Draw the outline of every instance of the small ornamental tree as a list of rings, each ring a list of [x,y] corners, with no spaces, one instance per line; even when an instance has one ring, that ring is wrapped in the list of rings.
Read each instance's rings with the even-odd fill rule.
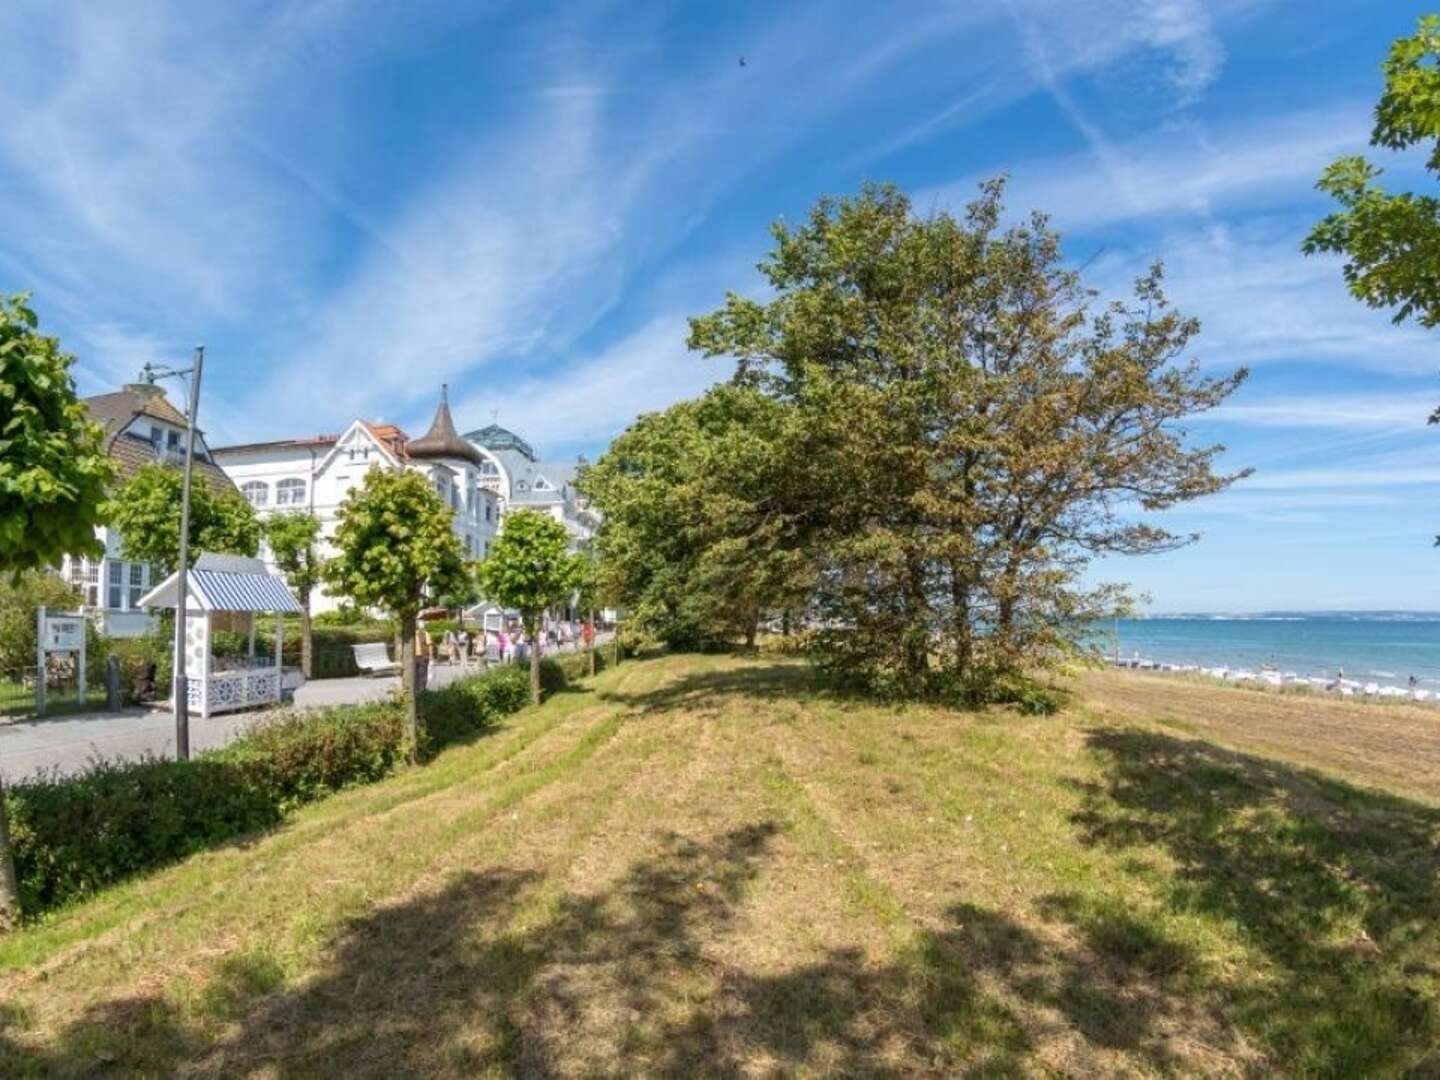
[[[311,598],[314,588],[321,583],[321,565],[317,545],[322,526],[318,518],[305,510],[274,514],[263,524],[263,531],[276,564],[299,599],[301,610],[301,668],[306,679],[312,677],[313,658],[311,609]]]
[[[156,577],[167,576],[178,568],[183,474],[178,467],[157,463],[141,467],[120,484],[108,506],[109,518],[120,535],[125,557],[149,563]],[[189,529],[189,556],[192,563],[203,552],[256,556],[259,546],[262,526],[249,503],[235,491],[217,492],[198,478],[192,483]]]
[[[323,578],[334,591],[353,600],[359,607],[381,606],[396,619],[401,642],[401,660],[412,761],[418,750],[418,719],[414,681],[416,622],[426,594],[442,595],[459,587],[467,574],[464,549],[452,528],[452,512],[422,475],[412,472],[393,472],[373,467],[363,482],[341,505],[332,541],[339,554],[324,565]]]
[[[16,582],[22,572],[56,565],[64,555],[101,554],[94,530],[101,521],[105,487],[113,475],[103,448],[103,432],[88,417],[84,405],[78,401],[70,371],[73,358],[61,352],[57,339],[37,333],[37,319],[23,295],[0,300],[0,568]],[[0,783],[0,932],[15,926],[20,913],[3,787]]]
[[[568,553],[568,536],[563,525],[550,516],[534,510],[519,510],[508,515],[488,557],[479,566],[478,577],[481,590],[487,598],[505,607],[518,609],[530,648],[530,680],[532,705],[540,703],[540,687],[538,639],[541,619],[547,609],[566,602],[575,586],[577,561]]]

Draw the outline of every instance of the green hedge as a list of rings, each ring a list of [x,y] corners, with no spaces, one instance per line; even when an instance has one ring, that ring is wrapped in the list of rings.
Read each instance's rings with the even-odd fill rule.
[[[478,734],[504,716],[520,709],[528,702],[528,670],[518,665],[503,665],[480,675],[458,680],[441,689],[427,691],[420,698],[420,712],[423,719],[425,752],[432,753],[443,747]]]
[[[107,885],[278,823],[293,809],[347,787],[377,780],[394,770],[405,757],[404,713],[398,702],[272,713],[225,749],[206,752],[186,763],[150,758],[134,761],[99,761],[81,775],[40,777],[7,786],[6,793],[23,912],[30,917],[93,893]],[[420,702],[426,755],[480,733],[527,704],[529,670],[523,665],[506,665],[423,694]],[[583,653],[543,662],[544,683],[552,693],[589,671]]]

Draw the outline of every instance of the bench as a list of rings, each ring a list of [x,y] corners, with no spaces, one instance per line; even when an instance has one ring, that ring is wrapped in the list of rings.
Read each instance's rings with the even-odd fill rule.
[[[356,666],[362,673],[373,676],[398,672],[400,666],[389,658],[386,645],[382,642],[356,644],[352,646]]]

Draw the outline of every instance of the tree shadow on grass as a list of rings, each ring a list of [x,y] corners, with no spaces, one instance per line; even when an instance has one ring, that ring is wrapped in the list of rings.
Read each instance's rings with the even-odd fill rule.
[[[1242,964],[1227,993],[1230,1020],[1258,1036],[1271,1059],[1305,1071],[1347,1076],[1402,1072],[1440,1075],[1440,825],[1440,811],[1399,797],[1364,790],[1268,759],[1229,751],[1206,742],[1135,730],[1094,730],[1087,739],[1105,762],[1105,779],[1083,787],[1085,803],[1075,820],[1086,843],[1116,850],[1163,848],[1177,869],[1153,875],[1158,892],[1176,916],[1200,915],[1235,929],[1253,957]]]
[[[1122,901],[1060,893],[1044,900],[1039,914],[1064,932],[1026,926],[1002,913],[956,902],[937,928],[916,931],[885,960],[848,946],[823,950],[802,961],[736,962],[730,934],[764,951],[764,927],[741,921],[752,885],[772,868],[778,825],[762,820],[704,839],[657,831],[649,850],[612,883],[590,892],[564,892],[532,872],[500,868],[464,873],[433,892],[371,911],[340,928],[314,976],[292,987],[265,948],[230,955],[183,1009],[167,997],[138,997],[97,1006],[38,1050],[22,1036],[26,1017],[0,1010],[0,1052],[18,1075],[161,1074],[316,1076],[474,1075],[483,1073],[709,1076],[811,1072],[845,1075],[945,1074],[1020,1075],[1042,1071],[1107,1071],[1123,1065],[1161,1072],[1205,1068],[1191,1047],[1200,1038],[1228,1065],[1246,1061],[1227,1018],[1216,1017],[1212,976],[1191,946]],[[1139,813],[1173,814],[1168,802],[1127,785],[1115,797],[1097,787],[1086,810],[1092,843],[1131,843],[1122,827]],[[1299,990],[1295,973],[1258,1006],[1286,1007],[1278,995]],[[1313,1072],[1338,1063],[1310,1055]]]
[[[814,962],[761,972],[725,962],[724,942],[751,884],[765,869],[778,827],[763,820],[704,841],[661,833],[655,853],[633,863],[617,882],[594,893],[551,893],[533,873],[500,869],[463,874],[435,893],[372,911],[340,930],[318,975],[288,990],[274,958],[263,951],[229,956],[185,1009],[160,995],[96,1006],[39,1049],[22,1036],[25,1017],[0,1013],[0,1052],[18,1075],[164,1074],[311,1076],[471,1075],[495,1071],[540,1076],[568,1073],[729,1076],[804,1068],[858,1076],[941,1070],[958,1062],[997,1075],[1019,1072],[1032,1044],[1018,1015],[976,982],[977,971],[1013,973],[1023,964],[1044,962],[1041,944],[1003,916],[959,907],[946,933],[922,935],[914,950],[889,962],[877,962],[848,947],[825,952]]]
[[[737,668],[706,671],[685,675],[662,687],[631,693],[609,687],[599,692],[601,699],[646,712],[660,712],[697,706],[712,697],[731,696],[770,702],[782,700],[796,702],[821,693],[831,694],[815,671],[805,664],[793,663],[750,664]]]

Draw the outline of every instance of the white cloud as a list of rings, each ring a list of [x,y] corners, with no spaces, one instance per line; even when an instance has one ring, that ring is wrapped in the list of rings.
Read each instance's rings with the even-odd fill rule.
[[[1272,117],[1212,136],[1196,128],[1168,128],[1125,143],[1108,143],[1102,169],[1090,153],[1030,160],[1013,166],[1007,202],[1016,211],[1044,210],[1066,232],[1166,216],[1205,216],[1238,206],[1252,207],[1267,202],[1293,202],[1297,195],[1308,194],[1323,168],[1338,155],[1360,149],[1367,141],[1370,124],[1368,106],[1360,102]],[[973,197],[976,182],[972,179],[938,189],[931,195],[940,202],[958,206]]]
[[[578,356],[573,363],[551,374],[507,383],[498,391],[482,391],[459,403],[457,414],[488,417],[493,409],[502,425],[524,433],[547,453],[606,442],[642,413],[662,409],[679,400],[692,397],[731,374],[734,367],[717,359],[711,361],[686,350],[688,327],[684,315],[673,313],[656,317],[631,334],[595,354]]]
[[[1370,431],[1385,433],[1416,432],[1426,427],[1429,411],[1422,396],[1411,393],[1364,394],[1289,395],[1252,401],[1230,402],[1206,414],[1206,419],[1244,426],[1268,428],[1299,428]],[[1434,387],[1434,396],[1440,401],[1440,387]]]
[[[1299,249],[1310,218],[1258,218],[1233,227],[1209,225],[1168,230],[1141,247],[1107,249],[1086,269],[1086,278],[1108,297],[1126,295],[1135,277],[1157,258],[1165,262],[1167,296],[1182,312],[1200,317],[1202,329],[1191,350],[1212,368],[1280,362],[1316,361],[1401,375],[1431,374],[1435,367],[1433,335],[1413,325],[1395,326],[1386,312],[1372,310],[1352,299],[1345,288],[1338,261],[1330,257],[1305,257]]]

